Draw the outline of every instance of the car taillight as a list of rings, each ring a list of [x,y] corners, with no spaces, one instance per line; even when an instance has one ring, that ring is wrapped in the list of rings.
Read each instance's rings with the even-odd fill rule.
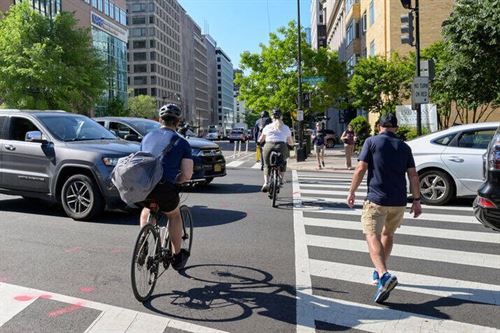
[[[477,204],[482,207],[485,208],[497,208],[497,207],[493,202],[488,199],[481,197],[479,197],[478,200]]]

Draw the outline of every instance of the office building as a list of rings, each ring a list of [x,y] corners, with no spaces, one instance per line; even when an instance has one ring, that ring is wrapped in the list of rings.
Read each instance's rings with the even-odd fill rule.
[[[105,114],[110,100],[117,98],[123,101],[126,106],[127,102],[127,76],[126,69],[127,63],[126,56],[127,34],[125,0],[118,0],[114,1],[108,0],[31,0],[33,8],[48,16],[53,17],[58,13],[62,11],[73,12],[78,22],[78,27],[90,27],[91,31],[93,46],[100,50],[102,55],[114,69],[113,77],[108,81],[109,85],[95,109],[90,113],[93,115],[101,115]],[[12,0],[0,0],[0,11],[5,12],[16,1]]]
[[[209,125],[215,125],[219,124],[218,111],[218,87],[217,70],[216,49],[217,45],[215,40],[209,35],[203,35],[203,40],[205,44],[207,61],[207,94],[208,98],[209,120]]]
[[[233,73],[233,67],[230,59],[219,46],[216,49],[217,78],[218,110],[218,124],[225,132],[229,131],[234,123],[234,96]]]

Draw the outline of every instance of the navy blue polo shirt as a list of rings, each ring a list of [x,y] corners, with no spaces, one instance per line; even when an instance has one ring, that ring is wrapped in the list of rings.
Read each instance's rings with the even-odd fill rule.
[[[368,177],[367,181],[368,187],[367,200],[382,206],[406,206],[407,202],[406,175],[407,169],[415,167],[415,163],[413,157],[410,147],[392,132],[385,132],[376,136],[368,138],[364,144],[358,160],[368,163]]]

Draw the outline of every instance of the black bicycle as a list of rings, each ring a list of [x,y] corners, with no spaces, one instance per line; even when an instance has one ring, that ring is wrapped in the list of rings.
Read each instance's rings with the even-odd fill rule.
[[[272,201],[272,207],[276,207],[277,196],[279,192],[281,180],[280,171],[282,171],[284,167],[284,160],[281,153],[275,151],[271,151],[269,159],[270,159],[270,166],[269,191],[269,197]]]
[[[134,248],[131,269],[131,275],[132,287],[134,295],[138,301],[143,302],[150,298],[158,278],[168,269],[173,259],[173,255],[168,228],[169,222],[165,214],[160,211],[157,203],[152,203],[149,207],[150,211],[148,222],[140,231]],[[181,248],[187,250],[190,254],[193,240],[193,227],[192,216],[188,207],[183,204],[180,209],[183,227],[182,243]],[[163,265],[164,270],[159,275],[160,266]]]

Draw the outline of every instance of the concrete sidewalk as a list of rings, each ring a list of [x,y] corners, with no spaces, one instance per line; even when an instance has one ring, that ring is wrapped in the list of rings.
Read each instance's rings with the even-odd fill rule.
[[[344,147],[340,145],[336,145],[335,148],[326,149],[324,161],[325,161],[325,167],[319,170],[318,169],[318,163],[314,151],[312,151],[305,161],[301,162],[297,162],[294,152],[291,152],[287,163],[287,167],[292,170],[305,171],[326,172],[330,172],[352,174],[354,170],[348,170],[345,165],[346,163],[345,155],[344,151]],[[354,154],[352,160],[352,166],[356,168],[357,160],[357,154]]]

